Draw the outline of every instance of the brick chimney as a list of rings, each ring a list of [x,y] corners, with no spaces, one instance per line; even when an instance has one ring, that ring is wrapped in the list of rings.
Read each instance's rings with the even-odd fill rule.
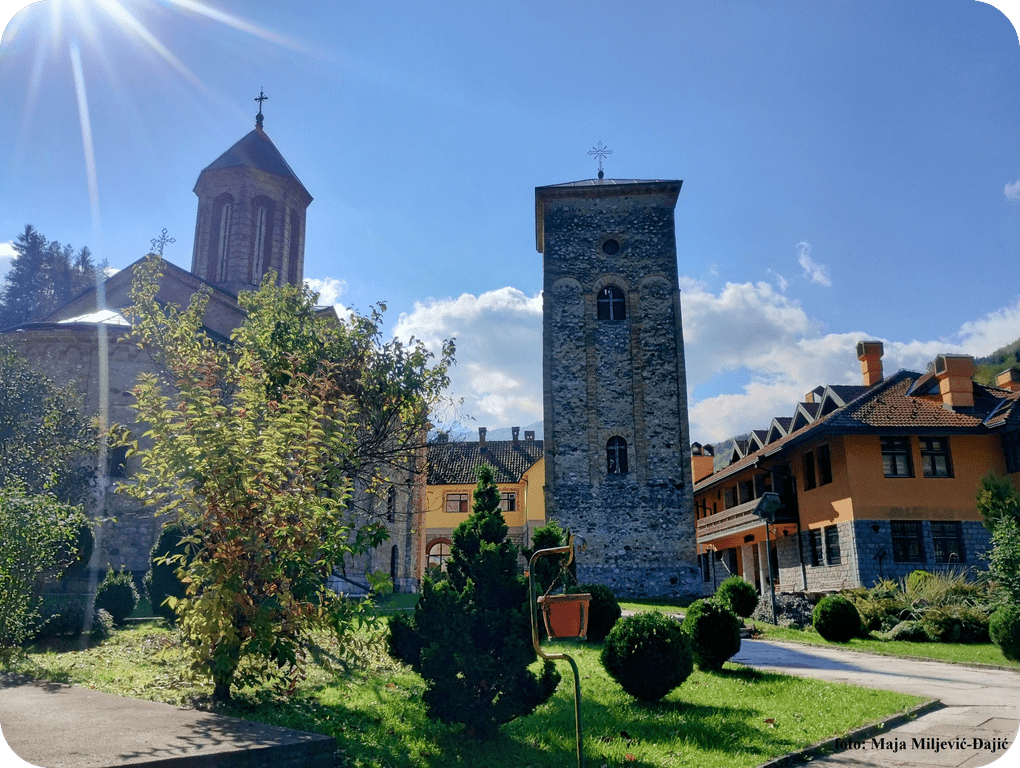
[[[882,341],[860,341],[857,345],[857,356],[861,364],[862,377],[864,386],[873,386],[883,380],[882,364],[881,359],[885,349]]]
[[[1020,368],[1012,367],[998,374],[996,378],[996,386],[1011,392],[1016,392],[1020,391]]]
[[[975,371],[974,357],[967,355],[941,354],[936,357],[934,365],[936,377],[939,383],[944,408],[951,410],[962,408],[973,408],[974,402],[972,377]]]
[[[513,445],[515,446],[519,443],[520,426],[513,426],[511,429],[512,433],[512,437]]]
[[[479,444],[480,450],[484,451],[486,447],[486,439],[487,427],[478,427],[479,439]]]

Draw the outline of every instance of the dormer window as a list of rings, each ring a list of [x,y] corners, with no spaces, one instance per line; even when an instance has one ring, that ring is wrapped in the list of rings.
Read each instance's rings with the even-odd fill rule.
[[[614,285],[609,285],[599,291],[597,299],[597,320],[621,321],[626,318],[626,301],[622,290]]]

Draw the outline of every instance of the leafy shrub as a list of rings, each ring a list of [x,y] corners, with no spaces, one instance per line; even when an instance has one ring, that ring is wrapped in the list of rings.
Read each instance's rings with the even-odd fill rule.
[[[999,607],[991,617],[989,624],[989,631],[991,640],[997,644],[1006,658],[1015,661],[1020,661],[1020,606],[1010,604]]]
[[[146,574],[144,580],[153,612],[172,623],[176,621],[177,616],[175,610],[166,603],[168,597],[183,599],[186,594],[185,585],[178,579],[176,571],[183,564],[177,560],[170,562],[160,562],[165,558],[185,557],[188,553],[186,547],[180,542],[186,533],[181,526],[172,523],[163,527],[156,543],[150,551],[150,569]]]
[[[992,579],[996,582],[999,594],[1009,603],[1020,606],[1020,526],[1013,518],[1004,518],[995,525],[992,536],[993,546],[989,559],[989,571]]]
[[[58,605],[43,606],[33,639],[39,641],[59,637],[76,637],[81,634],[84,626],[85,608],[78,600]]]
[[[862,625],[860,615],[851,601],[839,595],[832,595],[822,598],[813,611],[813,625],[815,629],[824,639],[834,642],[846,642],[850,639],[860,634]]]
[[[759,599],[757,590],[754,585],[741,577],[734,575],[724,580],[717,590],[714,596],[715,600],[726,607],[739,617],[746,618],[751,616],[758,604]]]
[[[119,572],[114,572],[111,566],[106,576],[97,589],[95,600],[95,607],[106,611],[112,616],[115,623],[122,624],[130,613],[137,607],[139,600],[139,595],[131,574],[123,570]]]
[[[921,623],[926,632],[937,641],[953,643],[981,643],[989,641],[989,613],[981,608],[963,605],[950,605],[931,609],[925,613]]]
[[[925,585],[935,574],[922,570],[914,570],[906,577],[905,584],[905,592],[909,595],[919,594],[923,589]]]
[[[740,650],[741,641],[740,637],[741,621],[726,607],[713,600],[697,600],[687,609],[683,624],[683,628],[690,638],[692,657],[701,670],[717,670],[722,668],[723,664]]]
[[[780,593],[776,595],[776,607],[779,626],[787,627],[802,628],[811,624],[812,618],[812,606],[809,600],[801,595]],[[761,596],[757,607],[751,616],[752,620],[767,623],[772,623],[772,606],[770,593],[767,592]]]
[[[928,633],[921,621],[909,620],[904,620],[893,626],[889,631],[878,634],[879,639],[891,641],[924,642],[933,642],[934,638]]]
[[[96,639],[107,639],[113,634],[114,628],[114,618],[109,612],[103,609],[97,609],[94,614],[91,633],[91,636]]]
[[[389,619],[389,631],[387,635],[387,646],[389,654],[400,661],[418,671],[421,667],[422,640],[415,630],[412,617],[400,612]]]
[[[684,682],[693,671],[693,659],[688,638],[679,622],[658,612],[647,611],[622,619],[610,630],[601,654],[601,661],[608,674],[630,695],[643,701],[657,701]]]
[[[622,615],[622,611],[614,594],[611,589],[604,585],[598,584],[585,584],[580,587],[581,592],[588,593],[592,596],[589,606],[589,614],[587,632],[587,641],[592,642],[599,642],[605,639]]]
[[[881,598],[873,599],[866,595],[855,594],[851,595],[845,595],[854,605],[860,616],[862,627],[862,634],[878,631],[885,631],[901,621],[904,609],[901,601],[890,598]]]

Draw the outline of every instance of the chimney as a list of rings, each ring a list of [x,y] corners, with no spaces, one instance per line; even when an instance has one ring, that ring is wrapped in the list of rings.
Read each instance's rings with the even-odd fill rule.
[[[860,341],[857,345],[857,356],[861,364],[862,377],[864,386],[870,387],[882,381],[883,375],[881,358],[884,352],[883,341]]]
[[[942,354],[936,357],[934,365],[936,377],[939,383],[944,408],[951,410],[974,407],[973,385],[972,380],[975,370],[974,360],[972,356],[966,355]]]
[[[519,440],[520,427],[516,426],[511,427],[513,444],[516,446],[518,444]]]
[[[447,432],[443,431],[436,434],[436,443],[448,443],[449,439],[449,435]]]
[[[998,374],[996,378],[996,386],[1011,392],[1016,392],[1020,391],[1020,368],[1012,367]]]
[[[478,431],[479,435],[479,446],[481,451],[484,451],[486,446],[486,439],[487,427],[479,427]]]
[[[535,441],[535,431],[531,430],[528,430],[524,432],[525,441]]]
[[[703,455],[702,450],[702,446],[699,442],[695,442],[691,444],[691,452],[693,456],[699,456]]]

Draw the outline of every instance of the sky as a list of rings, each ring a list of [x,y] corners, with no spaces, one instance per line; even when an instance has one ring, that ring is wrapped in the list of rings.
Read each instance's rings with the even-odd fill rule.
[[[600,143],[613,151],[604,161],[606,177],[684,180],[675,214],[692,441],[710,443],[769,424],[820,383],[860,383],[854,344],[863,338],[885,341],[884,370],[921,369],[940,352],[984,355],[1020,337],[1020,52],[1018,3],[941,0],[926,2],[627,2],[520,0],[427,3],[237,0],[41,0],[16,13],[0,41],[0,272],[11,265],[11,243],[29,222],[51,240],[89,248],[116,270],[143,256],[164,227],[174,239],[164,256],[190,269],[197,204],[192,190],[201,170],[254,127],[255,99],[264,88],[265,130],[314,198],[307,219],[305,276],[326,302],[365,311],[377,301],[387,304],[387,332],[437,346],[453,336],[459,350],[450,394],[462,399],[465,429],[532,425],[542,419],[541,326],[542,256],[535,250],[534,187],[595,177],[598,168],[589,151]]]

